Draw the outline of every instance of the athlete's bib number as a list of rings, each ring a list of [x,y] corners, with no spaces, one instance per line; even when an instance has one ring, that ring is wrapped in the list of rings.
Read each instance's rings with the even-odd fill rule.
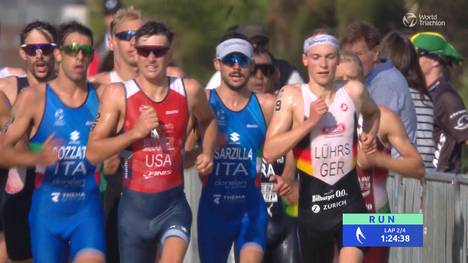
[[[277,193],[273,191],[274,187],[275,187],[275,183],[261,183],[261,190],[263,197],[265,201],[266,202],[270,203],[274,202],[278,202],[278,198]]]

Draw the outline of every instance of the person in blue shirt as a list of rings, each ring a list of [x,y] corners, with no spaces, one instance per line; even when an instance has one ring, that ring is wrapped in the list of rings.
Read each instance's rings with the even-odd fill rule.
[[[389,59],[380,59],[378,53],[380,41],[380,34],[377,28],[372,25],[365,22],[356,22],[349,25],[342,36],[340,45],[343,50],[353,53],[358,56],[362,64],[367,89],[372,99],[379,105],[387,107],[398,115],[402,121],[409,138],[415,145],[417,124],[416,113],[407,82],[405,78]],[[392,149],[392,156],[396,158],[400,155],[396,150]]]

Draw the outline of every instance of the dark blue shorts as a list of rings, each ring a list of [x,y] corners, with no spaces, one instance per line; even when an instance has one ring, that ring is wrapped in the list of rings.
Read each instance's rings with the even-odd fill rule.
[[[73,260],[82,252],[91,251],[101,254],[104,259],[105,250],[104,227],[103,212],[100,199],[98,192],[89,193],[89,197],[86,201],[86,205],[74,213],[65,213],[60,215],[54,214],[46,214],[43,210],[44,206],[40,203],[42,198],[50,198],[48,193],[42,192],[38,193],[37,190],[33,194],[33,200],[29,216],[32,252],[35,263],[60,263],[67,262],[68,256]]]
[[[154,263],[158,247],[162,247],[163,242],[170,237],[177,237],[189,242],[192,219],[191,211],[182,188],[178,187],[162,193],[153,194],[143,193],[125,189],[119,205],[119,239],[120,261],[123,263]]]
[[[202,263],[214,262],[212,263],[226,262],[233,242],[237,259],[240,254],[240,252],[244,246],[249,245],[257,246],[260,250],[265,251],[266,245],[266,234],[268,218],[265,204],[261,194],[259,191],[252,194],[253,198],[246,202],[246,205],[234,207],[220,203],[214,202],[218,196],[203,192],[200,202],[198,214],[198,238],[200,259]]]

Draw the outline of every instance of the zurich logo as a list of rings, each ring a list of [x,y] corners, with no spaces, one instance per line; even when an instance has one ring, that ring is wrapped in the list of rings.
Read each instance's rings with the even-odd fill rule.
[[[240,140],[240,135],[238,133],[234,132],[232,133],[231,133],[229,137],[232,142],[236,142]]]

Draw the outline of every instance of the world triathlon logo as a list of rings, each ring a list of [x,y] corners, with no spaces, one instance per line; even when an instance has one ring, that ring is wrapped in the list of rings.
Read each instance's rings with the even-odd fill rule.
[[[413,28],[417,25],[420,27],[442,27],[446,26],[446,24],[445,20],[441,20],[439,16],[436,14],[425,14],[421,13],[417,15],[414,13],[408,12],[403,16],[402,21],[403,25],[408,28]]]
[[[409,13],[411,12],[404,14],[402,21],[404,26],[411,28],[415,27],[418,22],[418,17],[413,13]]]

